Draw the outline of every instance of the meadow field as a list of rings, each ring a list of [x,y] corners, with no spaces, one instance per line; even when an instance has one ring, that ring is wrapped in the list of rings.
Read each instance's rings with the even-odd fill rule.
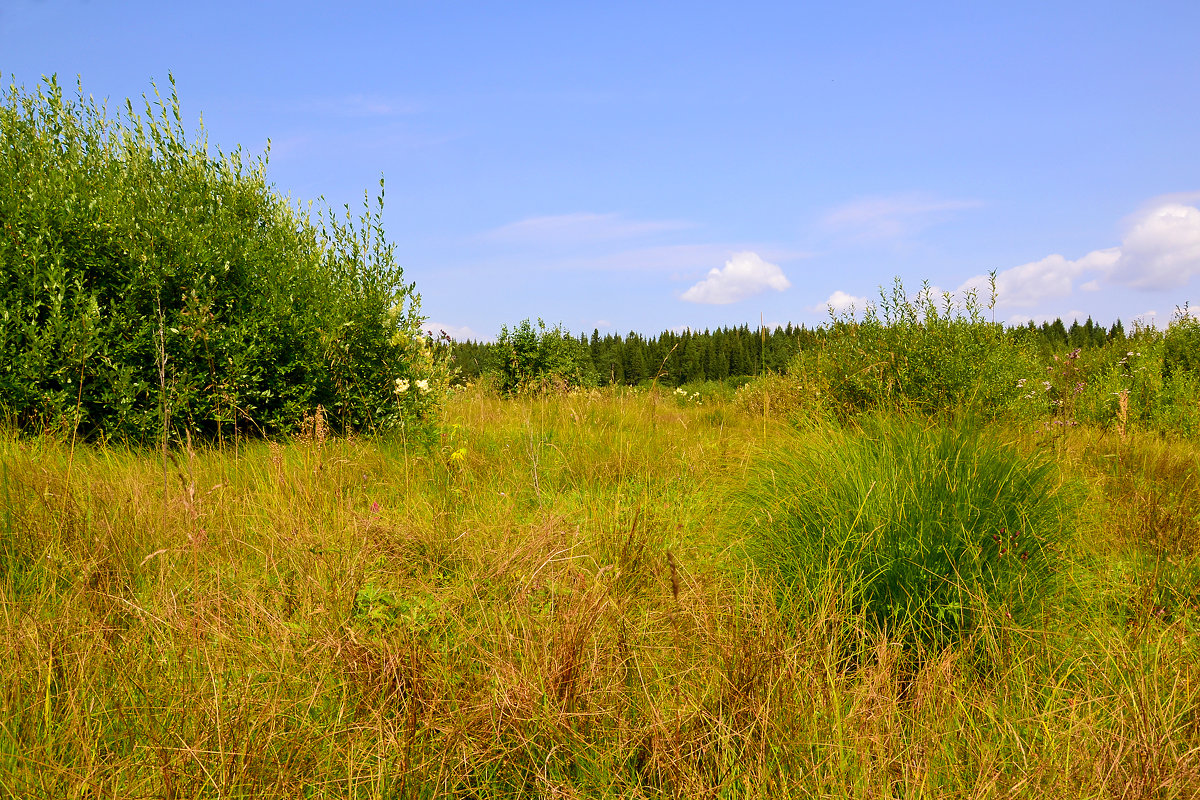
[[[0,438],[0,688],[0,786],[7,797],[1065,797],[1194,797],[1200,789],[1200,448],[1192,437],[1108,426],[1051,426],[1043,420],[972,421],[888,411],[844,420],[795,408],[717,387],[583,390],[504,397],[484,385],[453,391],[434,440],[330,436],[320,417],[294,437],[178,447],[168,454],[9,433]],[[837,528],[839,513],[870,535],[902,516],[929,532],[948,519],[977,540],[983,573],[960,576],[958,616],[904,601],[924,576],[895,576],[882,607],[861,591],[885,564],[857,583],[846,577],[865,554],[841,550],[824,563],[787,536],[814,537]],[[1024,477],[1014,499],[1001,487],[971,494],[995,467]],[[994,522],[1010,512],[1029,529],[1023,542]],[[1017,582],[1000,580],[1001,567],[1029,569]],[[882,465],[913,456],[916,472]]]
[[[525,321],[485,344],[434,338],[382,226],[384,184],[358,215],[296,204],[267,181],[266,159],[215,149],[185,129],[174,89],[116,109],[48,78],[33,92],[11,85],[0,106],[0,569],[0,798],[922,798],[926,797],[1193,798],[1200,793],[1200,319],[1184,304],[1166,327],[996,323],[996,274],[988,298],[907,292],[899,280],[859,314],[832,314],[826,326],[599,338]]]

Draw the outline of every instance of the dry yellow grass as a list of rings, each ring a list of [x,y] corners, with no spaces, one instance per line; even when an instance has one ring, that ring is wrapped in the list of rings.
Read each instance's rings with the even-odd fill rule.
[[[1195,445],[1088,433],[1052,442],[1063,462],[1091,477],[1090,522],[1074,575],[1084,600],[1032,631],[998,626],[916,665],[894,642],[864,629],[855,668],[848,668],[841,636],[865,624],[832,601],[801,621],[779,615],[772,578],[744,560],[738,541],[750,532],[724,508],[756,448],[770,443],[774,422],[724,405],[685,406],[658,395],[594,393],[512,400],[468,391],[452,399],[442,435],[429,450],[398,441],[324,439],[177,453],[165,488],[158,456],[3,437],[0,533],[0,788],[13,797],[1193,797],[1200,791],[1200,663],[1194,542],[1184,536],[1197,503],[1181,481],[1195,475]],[[1159,601],[1168,582],[1173,600],[1168,614]]]

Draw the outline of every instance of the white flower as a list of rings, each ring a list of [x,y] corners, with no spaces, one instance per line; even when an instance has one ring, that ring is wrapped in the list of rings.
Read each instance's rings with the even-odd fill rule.
[[[405,392],[409,389],[409,382],[408,380],[397,378],[395,384],[395,393],[399,395]]]
[[[1043,384],[1044,390],[1048,391],[1052,388],[1052,384],[1048,381],[1043,381]]]
[[[418,380],[416,383],[417,388],[423,395],[429,392],[428,380]]]
[[[1017,388],[1022,388],[1024,387],[1026,383],[1026,379],[1023,378],[1018,380],[1017,384]]]

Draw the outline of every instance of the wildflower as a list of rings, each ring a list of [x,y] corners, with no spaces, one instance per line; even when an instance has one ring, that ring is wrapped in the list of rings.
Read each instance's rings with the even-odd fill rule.
[[[416,381],[416,385],[419,391],[423,394],[427,394],[429,390],[428,381],[424,379]]]
[[[1022,388],[1026,385],[1026,380],[1027,379],[1023,378],[1018,380],[1017,384],[1017,388]]]
[[[1043,381],[1043,384],[1044,390],[1049,391],[1052,387],[1052,385],[1050,381]]]
[[[380,510],[380,506],[378,502],[372,502],[371,506],[371,510],[374,514]]]
[[[398,395],[407,391],[409,387],[409,382],[408,380],[397,378],[395,384],[395,393]]]

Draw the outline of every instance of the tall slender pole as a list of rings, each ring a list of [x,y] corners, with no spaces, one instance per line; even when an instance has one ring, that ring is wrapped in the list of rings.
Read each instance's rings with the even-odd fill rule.
[[[760,359],[759,374],[761,375],[765,373],[765,327],[763,318],[763,314],[760,310]]]

